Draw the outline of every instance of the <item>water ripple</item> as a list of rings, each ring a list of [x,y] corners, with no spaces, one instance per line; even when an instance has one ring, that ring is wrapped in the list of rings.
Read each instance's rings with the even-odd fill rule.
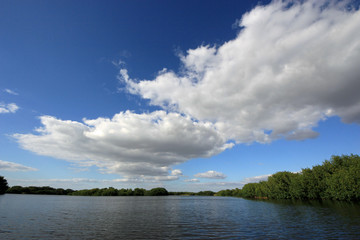
[[[308,202],[254,201],[235,198],[207,197],[181,197],[177,196],[165,197],[91,197],[57,196],[15,195],[1,196],[0,215],[0,239],[263,239],[356,239],[360,237],[360,206],[355,204]]]

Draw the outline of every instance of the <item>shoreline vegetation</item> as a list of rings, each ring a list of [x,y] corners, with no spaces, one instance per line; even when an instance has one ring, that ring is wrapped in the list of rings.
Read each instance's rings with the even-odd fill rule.
[[[360,155],[352,155],[332,156],[330,161],[326,160],[322,165],[317,165],[311,168],[306,168],[301,171],[296,173],[285,171],[276,173],[270,176],[267,181],[262,181],[258,183],[249,183],[244,185],[242,189],[224,190],[218,192],[216,196],[228,196],[258,199],[287,199],[310,200],[329,200],[352,201],[360,201]]]
[[[290,172],[286,171],[278,172],[270,176],[267,181],[262,181],[258,183],[250,183],[246,184],[241,188],[222,190],[218,192],[209,191],[191,192],[169,192],[164,188],[160,187],[147,190],[142,188],[128,189],[117,189],[112,187],[99,189],[99,188],[79,190],[57,188],[53,188],[48,186],[42,187],[29,186],[29,187],[13,186],[9,188],[5,179],[0,176],[0,187],[3,193],[14,194],[34,194],[57,195],[90,196],[164,196],[171,195],[194,196],[220,196],[241,197],[251,199],[288,199],[311,200],[329,200],[352,201],[360,201],[360,155],[352,155],[332,156],[330,161],[326,160],[322,165],[317,165],[311,168],[306,168],[297,173]],[[6,184],[1,184],[4,180]]]

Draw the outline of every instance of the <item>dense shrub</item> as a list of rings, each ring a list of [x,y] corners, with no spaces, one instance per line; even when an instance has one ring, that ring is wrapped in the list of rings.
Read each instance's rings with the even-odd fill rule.
[[[218,196],[233,196],[249,198],[289,199],[324,199],[337,200],[360,201],[360,155],[343,155],[341,156],[332,156],[331,161],[325,160],[322,165],[317,165],[310,169],[306,168],[298,173],[293,173],[285,171],[276,173],[269,177],[267,181],[263,181],[258,183],[249,183],[244,185],[242,189],[228,190],[222,190],[217,193]]]

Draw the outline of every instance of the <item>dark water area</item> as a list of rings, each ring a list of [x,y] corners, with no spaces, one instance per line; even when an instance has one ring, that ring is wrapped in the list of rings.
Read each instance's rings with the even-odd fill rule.
[[[323,202],[261,201],[224,197],[195,197],[177,196],[155,197],[91,197],[69,196],[13,195],[8,194],[0,196],[0,239],[360,239],[360,204],[337,202]]]

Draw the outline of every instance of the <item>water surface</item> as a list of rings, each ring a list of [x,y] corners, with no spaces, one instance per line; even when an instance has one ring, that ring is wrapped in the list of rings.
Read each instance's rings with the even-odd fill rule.
[[[0,239],[265,239],[360,239],[360,206],[357,204],[326,202],[258,201],[224,197],[191,197],[177,196],[155,197],[93,197],[71,196],[19,195],[0,195]]]

